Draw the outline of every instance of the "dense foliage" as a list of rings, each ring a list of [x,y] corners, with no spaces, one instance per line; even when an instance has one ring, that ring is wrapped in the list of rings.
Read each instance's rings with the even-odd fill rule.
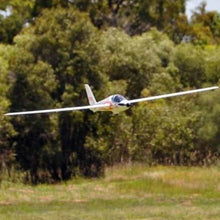
[[[114,93],[120,93],[130,98],[168,93],[188,89],[220,84],[220,50],[218,46],[220,30],[220,15],[216,12],[205,12],[205,5],[201,5],[193,14],[191,22],[186,20],[184,0],[174,1],[126,1],[104,1],[59,1],[55,0],[41,1],[24,1],[12,0],[0,2],[0,9],[10,9],[10,15],[0,17],[0,91],[0,170],[7,169],[10,175],[11,166],[26,173],[26,180],[35,183],[46,181],[66,180],[76,175],[99,176],[104,174],[104,166],[133,161],[141,161],[151,165],[158,164],[195,165],[212,164],[218,162],[220,154],[220,91],[211,92],[140,104],[121,114],[114,116],[110,113],[93,113],[89,111],[12,117],[3,116],[5,112],[83,105],[88,105],[84,89],[84,83],[90,84],[98,100]]]

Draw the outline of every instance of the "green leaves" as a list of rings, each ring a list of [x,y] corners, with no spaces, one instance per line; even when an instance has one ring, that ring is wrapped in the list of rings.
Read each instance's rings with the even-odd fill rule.
[[[178,76],[179,74],[181,82],[184,86],[197,87],[201,87],[202,83],[204,82],[205,68],[205,52],[199,47],[195,47],[192,45],[187,44],[183,44],[176,47],[176,49],[174,55],[173,61],[175,65],[178,69],[179,71]]]
[[[122,80],[127,79],[128,85],[126,95],[131,98],[138,97],[145,86],[149,84],[149,81],[153,73],[158,71],[157,70],[161,67],[161,63],[159,58],[154,47],[156,39],[153,38],[153,31],[147,34],[133,38],[120,31],[116,29],[110,29],[104,33],[104,38],[103,42],[105,46],[104,51],[105,56],[103,60],[103,65],[111,80]]]
[[[10,121],[10,118],[4,116],[4,114],[8,111],[10,103],[10,101],[7,96],[8,92],[10,88],[10,80],[8,76],[9,68],[8,59],[13,53],[13,47],[9,46],[0,45],[0,158],[1,156],[0,165],[0,175],[1,177],[1,173],[5,168],[8,172],[9,171],[11,166],[15,159],[14,148],[11,144],[11,140],[14,136],[15,135],[15,131]]]
[[[206,62],[205,68],[206,66],[205,73],[206,78],[210,83],[215,84],[219,81],[220,77],[220,68],[219,64],[220,60],[220,49],[218,48],[214,49],[212,49],[207,51],[206,60],[205,64]]]
[[[219,80],[219,48],[214,46],[197,46],[185,43],[176,46],[167,35],[154,28],[150,29],[154,25],[168,32],[170,36],[176,33],[179,43],[183,36],[181,30],[190,31],[185,27],[187,23],[183,16],[179,21],[179,12],[184,10],[184,1],[171,2],[167,1],[104,1],[92,2],[78,0],[73,2],[51,1],[25,1],[23,7],[20,1],[10,1],[16,13],[27,8],[24,14],[19,15],[16,19],[20,19],[21,26],[29,19],[30,10],[36,17],[18,33],[11,34],[14,44],[10,46],[0,45],[0,118],[1,122],[0,131],[0,148],[13,151],[16,155],[19,168],[27,173],[32,183],[47,181],[67,180],[77,174],[89,176],[99,176],[103,174],[105,164],[135,161],[144,161],[151,165],[156,163],[184,165],[205,163],[207,152],[210,158],[216,158],[219,154],[219,92],[181,97],[138,104],[130,110],[118,115],[105,112],[99,112],[95,114],[89,111],[73,112],[7,118],[2,114],[7,111],[33,110],[84,105],[89,105],[84,89],[84,83],[90,84],[97,99],[103,99],[111,94],[120,93],[129,99],[174,92],[217,84]],[[171,14],[181,23],[175,24],[170,23]],[[13,16],[17,15],[13,13],[10,17],[15,24]],[[2,17],[2,25],[6,20]],[[79,7],[81,12],[74,8]],[[100,28],[95,27],[92,22]]]

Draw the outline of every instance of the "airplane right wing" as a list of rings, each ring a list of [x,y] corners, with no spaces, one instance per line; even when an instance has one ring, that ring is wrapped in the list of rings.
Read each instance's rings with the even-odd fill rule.
[[[184,95],[193,93],[206,92],[204,91],[214,90],[219,88],[218,86],[215,86],[206,88],[191,90],[180,92],[167,94],[155,96],[142,98],[130,100],[128,100],[128,103],[131,104],[145,101],[149,101],[158,99],[167,98],[171,97]]]
[[[4,114],[7,116],[27,115],[32,114],[52,113],[68,111],[73,111],[89,109],[99,108],[108,107],[111,105],[108,103],[105,104],[98,104],[85,106],[71,107],[63,108],[59,108],[43,110],[26,111],[20,112],[14,112]]]

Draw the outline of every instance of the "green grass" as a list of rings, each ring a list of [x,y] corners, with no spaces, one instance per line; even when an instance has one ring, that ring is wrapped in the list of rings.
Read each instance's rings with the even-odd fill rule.
[[[191,168],[181,167],[149,167],[142,165],[129,165],[122,167],[118,166],[107,170],[105,178],[92,180],[80,179],[74,180],[59,184],[31,186],[3,181],[0,188],[0,219],[14,219],[18,220],[43,219],[63,220],[74,219],[93,219],[97,220],[102,219],[154,219],[152,220],[173,219],[210,219],[208,220],[220,219],[220,170],[218,167],[202,168],[195,167]]]

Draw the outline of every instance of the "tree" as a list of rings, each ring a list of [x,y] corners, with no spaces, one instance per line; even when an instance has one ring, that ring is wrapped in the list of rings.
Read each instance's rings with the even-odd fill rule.
[[[50,9],[54,7],[58,7],[60,6],[66,8],[68,7],[71,2],[71,0],[34,0],[34,1],[33,5],[34,3],[33,9],[31,13],[31,14],[33,17],[37,17],[43,13],[41,12],[45,9]]]
[[[189,33],[192,38],[194,43],[197,44],[213,44],[214,42],[218,42],[220,37],[219,32],[219,27],[220,22],[219,13],[215,11],[206,12],[206,3],[202,2],[193,13],[191,17],[191,23],[189,31]]]
[[[49,64],[42,61],[38,61],[34,62],[34,58],[31,53],[24,49],[26,44],[32,36],[27,36],[26,34],[25,38],[18,37],[16,40],[17,48],[17,52],[10,60],[10,69],[13,73],[14,82],[11,88],[10,96],[11,104],[10,111],[20,111],[30,109],[34,109],[47,108],[52,105],[53,101],[51,95],[56,87],[56,82],[53,74],[53,70]],[[31,182],[35,184],[42,180],[42,175],[46,167],[46,165],[49,160],[46,150],[49,146],[54,148],[52,149],[56,151],[58,145],[53,143],[59,143],[57,139],[57,134],[53,132],[51,118],[54,116],[44,115],[37,115],[30,117],[17,117],[13,118],[13,126],[17,133],[14,139],[16,150],[17,161],[18,161],[22,170],[29,172]]]
[[[9,56],[13,53],[13,48],[9,46],[6,46],[0,45],[0,99],[0,107],[1,105],[0,114],[0,167],[0,176],[2,171],[7,170],[9,177],[10,175],[10,171],[15,158],[15,153],[14,148],[12,142],[12,138],[15,134],[15,132],[9,118],[8,118],[4,116],[5,112],[7,112],[10,104],[10,101],[7,96],[8,91],[10,87],[10,80],[8,76],[8,60]]]
[[[178,70],[178,73],[175,73],[180,77],[180,81],[183,86],[186,87],[194,87],[199,88],[205,80],[205,52],[202,48],[193,46],[194,45],[187,44],[184,44],[177,46],[173,55],[173,62],[175,66]]]
[[[155,45],[157,40],[157,37],[160,38],[155,32],[157,31],[152,30],[152,32],[144,34],[133,38],[123,32],[116,29],[110,29],[104,33],[103,40],[103,45],[105,45],[104,52],[107,56],[103,60],[103,65],[105,68],[106,73],[110,76],[110,80],[126,80],[127,84],[126,95],[130,98],[134,98],[139,97],[142,90],[144,88],[148,85],[152,75],[156,72],[161,68],[161,61],[157,53],[158,52]]]
[[[202,113],[200,122],[200,126],[198,130],[198,134],[199,140],[198,144],[203,146],[200,150],[200,162],[202,157],[204,163],[209,164],[215,163],[218,159],[220,155],[219,147],[220,139],[220,128],[219,124],[220,112],[219,93],[220,94],[219,90],[216,91],[212,93],[203,95],[200,99],[199,106],[201,110]]]
[[[127,34],[132,35],[138,35],[143,33],[149,30],[153,27],[156,27],[160,30],[164,30],[171,35],[172,37],[173,33],[172,29],[174,29],[176,25],[176,21],[185,11],[185,0],[166,1],[156,0],[150,1],[136,0],[132,1],[128,0],[106,0],[98,1],[79,0],[75,1],[72,1],[74,6],[83,11],[89,12],[91,20],[96,27],[100,28],[111,27],[115,27],[123,29]]]
[[[25,25],[32,21],[31,12],[32,11],[34,2],[32,1],[26,0],[22,1],[18,0],[11,0],[7,1],[3,0],[0,4],[0,8],[3,10],[8,10],[10,11],[9,15],[5,17],[1,15],[0,16],[0,42],[12,44],[14,36],[16,36],[21,30]]]
[[[0,81],[2,91],[0,98],[5,112],[10,105],[10,111],[18,111],[84,105],[88,104],[83,84],[90,83],[98,101],[111,94],[119,93],[130,98],[136,98],[173,92],[189,88],[195,88],[217,83],[219,79],[219,49],[214,46],[199,46],[184,43],[177,45],[169,38],[168,33],[178,44],[185,34],[189,33],[188,23],[183,13],[185,1],[104,1],[89,1],[85,0],[69,1],[55,1],[33,1],[27,13],[21,14],[21,25],[27,24],[19,34],[13,33],[10,38],[15,43],[9,47],[0,45],[1,76]],[[33,183],[52,181],[66,180],[78,174],[90,177],[97,177],[104,174],[104,166],[133,161],[144,161],[150,164],[160,163],[165,164],[202,164],[210,147],[212,155],[218,155],[217,149],[211,146],[218,142],[218,126],[214,123],[218,121],[218,105],[213,109],[206,108],[207,101],[199,101],[191,96],[140,104],[132,109],[115,116],[101,112],[94,114],[88,111],[15,117],[11,119],[16,133],[12,129],[9,119],[0,118],[2,127],[2,149],[13,149],[20,168],[27,173],[27,179]],[[13,5],[12,16],[24,9],[20,1],[11,0],[8,4]],[[209,25],[210,19],[198,20],[194,25]],[[218,19],[210,27],[211,33],[217,33]],[[24,1],[24,6],[28,7],[28,1]],[[11,29],[6,32],[7,38]],[[207,122],[205,118],[206,112],[208,116]],[[204,136],[207,128],[207,138]],[[6,22],[4,16],[1,21]]]
[[[196,143],[198,124],[200,115],[192,101],[188,98],[184,97],[180,98],[180,97],[175,100],[164,101],[166,100],[160,100],[150,103],[143,103],[133,110],[134,131],[133,135],[135,138],[135,152],[133,155],[134,160],[145,161],[151,165],[155,164],[178,165],[187,165],[197,163],[196,159],[194,157],[196,150]]]
[[[61,8],[51,10],[47,10],[40,18],[35,21],[35,26],[28,28],[20,35],[15,38],[16,45],[19,49],[19,53],[11,62],[11,69],[15,74],[16,80],[12,89],[11,98],[12,101],[11,110],[14,111],[25,109],[32,109],[74,106],[87,104],[83,83],[91,83],[96,91],[102,85],[104,85],[105,77],[100,71],[99,67],[100,53],[97,30],[93,26],[86,15],[73,9],[66,10]],[[83,175],[84,168],[85,152],[84,146],[85,138],[89,132],[88,127],[84,125],[89,113],[78,112],[70,113],[59,114],[57,117],[46,115],[39,115],[33,116],[31,121],[24,117],[15,119],[14,124],[19,134],[16,139],[18,143],[17,148],[19,155],[21,166],[26,170],[31,171],[32,182],[36,182],[41,181],[39,174],[43,171],[50,172],[51,177],[58,179],[68,179],[75,174],[78,168]],[[48,166],[45,161],[50,161]],[[22,100],[18,103],[17,104],[17,100]],[[27,132],[20,132],[23,130]]]
[[[206,81],[212,84],[216,84],[219,81],[220,77],[220,69],[219,65],[220,59],[220,49],[215,47],[212,49],[208,49],[208,47],[206,53],[207,51],[205,62],[205,75]]]

